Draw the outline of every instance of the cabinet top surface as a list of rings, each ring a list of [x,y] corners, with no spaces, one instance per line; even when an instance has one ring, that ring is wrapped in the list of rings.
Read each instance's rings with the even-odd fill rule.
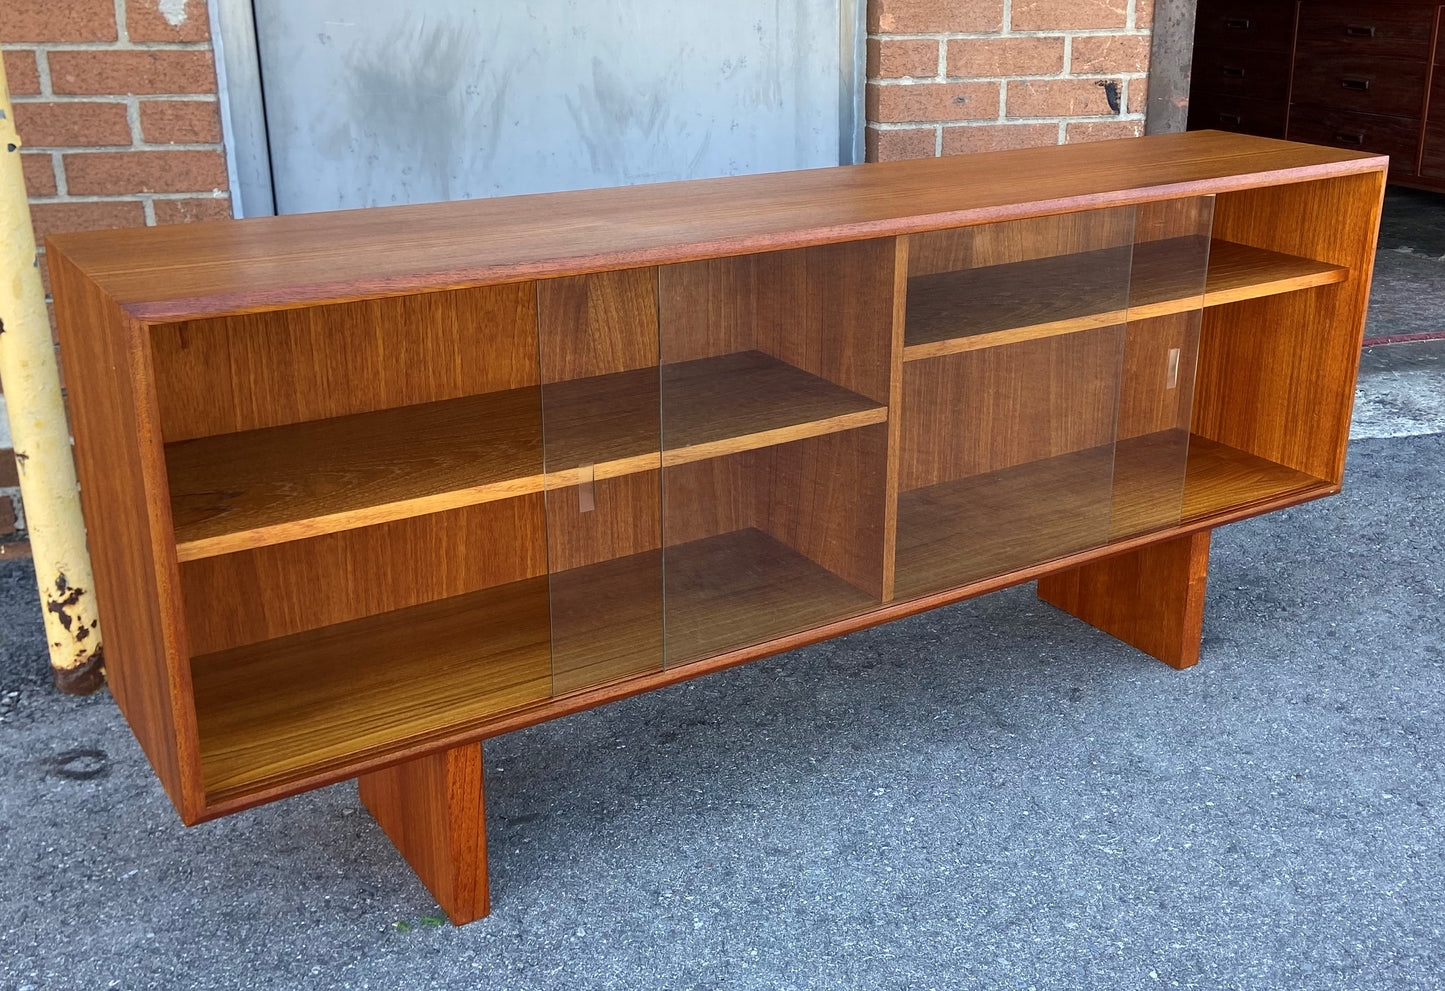
[[[66,256],[131,315],[145,321],[167,321],[655,264],[904,233],[1384,169],[1385,157],[1222,132],[1198,131],[1147,138],[813,170],[466,201],[63,235],[47,239],[48,250]]]

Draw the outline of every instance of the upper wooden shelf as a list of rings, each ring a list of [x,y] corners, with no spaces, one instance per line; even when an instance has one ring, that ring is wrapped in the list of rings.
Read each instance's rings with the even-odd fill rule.
[[[166,444],[166,459],[179,561],[186,561],[532,493],[573,484],[690,462],[886,421],[886,407],[759,352],[752,351],[560,383]]]
[[[1384,169],[1384,157],[1242,135],[1202,131],[1135,139],[776,174],[341,212],[61,235],[46,239],[50,250],[65,255],[130,315],[143,321],[162,322],[618,268],[686,261],[728,254],[783,249],[1189,195],[1210,194]]]
[[[1200,262],[1205,254],[1201,238],[1178,238],[918,277],[909,280],[904,360],[916,360],[1110,326],[1185,311],[1200,306]],[[1217,239],[1209,242],[1207,275],[1201,304],[1207,307],[1340,282],[1349,277],[1347,268]]]

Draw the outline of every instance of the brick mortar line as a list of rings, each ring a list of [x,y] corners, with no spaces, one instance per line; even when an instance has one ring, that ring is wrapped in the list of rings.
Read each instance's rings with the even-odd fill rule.
[[[131,152],[172,151],[207,151],[224,150],[224,145],[220,142],[163,144],[138,141],[127,145],[42,146],[24,145],[23,151],[55,153],[66,155],[110,154]]]
[[[1081,117],[1059,116],[1021,118],[1015,117],[1000,119],[996,118],[953,121],[925,121],[881,122],[869,121],[866,126],[880,131],[903,130],[918,130],[931,127],[970,127],[1026,126],[1040,124],[1100,123],[1137,123],[1146,120],[1143,112],[1135,114]]]
[[[209,191],[137,193],[40,197],[29,197],[30,205],[47,205],[89,203],[110,203],[139,201],[145,198],[170,200],[185,199],[229,199],[229,193],[219,187]]]
[[[13,96],[12,102],[18,105],[33,103],[40,104],[55,103],[59,104],[80,103],[125,103],[132,99],[153,102],[202,102],[213,103],[218,102],[218,96],[214,93],[206,93],[118,94],[109,93],[91,95],[69,94]]]
[[[995,40],[1003,38],[1040,38],[1097,37],[1147,37],[1153,34],[1152,29],[1111,28],[1107,29],[1056,29],[1022,32],[941,32],[868,34],[868,40],[937,40],[941,41],[958,40]]]
[[[74,51],[83,52],[141,51],[212,51],[213,45],[209,40],[197,42],[171,42],[167,41],[145,42],[48,42],[7,43],[0,44],[0,50],[10,51],[53,52],[57,51],[66,52]]]
[[[1118,72],[1114,73],[1087,73],[1070,75],[1058,74],[1045,75],[1031,74],[974,76],[920,77],[913,76],[868,78],[867,84],[888,88],[949,83],[980,83],[1020,81],[1095,81],[1147,79],[1147,72]]]

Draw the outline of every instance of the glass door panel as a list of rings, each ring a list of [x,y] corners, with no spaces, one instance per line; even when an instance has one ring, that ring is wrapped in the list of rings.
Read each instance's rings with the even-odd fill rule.
[[[896,241],[880,240],[666,266],[659,270],[662,376],[663,516],[666,662],[671,666],[722,654],[865,611],[885,600],[891,578],[885,540],[888,499],[888,429]]]
[[[1207,196],[1141,205],[1138,210],[1130,292],[1130,308],[1121,390],[1110,538],[1117,540],[1179,524],[1184,514],[1194,384],[1210,254],[1214,197]]]
[[[560,695],[662,668],[662,595],[660,429],[656,269],[646,268],[538,281],[538,312],[542,401],[543,464],[546,501],[553,693]]]
[[[910,236],[899,458],[896,594],[900,600],[957,587],[1107,543],[1109,539],[1116,417],[1124,353],[1135,226],[1135,208],[1127,207],[926,233]]]

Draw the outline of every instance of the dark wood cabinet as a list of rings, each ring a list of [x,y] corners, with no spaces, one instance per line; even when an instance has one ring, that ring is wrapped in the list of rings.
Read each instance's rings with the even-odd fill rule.
[[[1443,5],[1412,0],[1267,0],[1200,0],[1197,15],[1189,129],[1218,129],[1388,154],[1391,180],[1445,189],[1445,97],[1436,79],[1445,51],[1438,37]]]

